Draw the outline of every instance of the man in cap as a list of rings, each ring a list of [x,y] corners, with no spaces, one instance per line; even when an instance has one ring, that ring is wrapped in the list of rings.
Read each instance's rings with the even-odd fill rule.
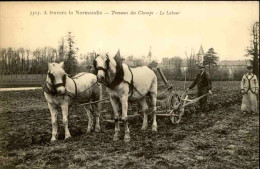
[[[258,90],[259,87],[257,77],[252,73],[253,69],[254,68],[250,65],[247,67],[248,71],[247,73],[243,75],[241,83],[241,94],[243,95],[241,109],[244,113],[257,113],[258,111],[257,104],[258,104],[257,100]]]
[[[193,88],[193,87],[197,85],[198,92],[197,93],[198,97],[199,97],[208,93],[212,94],[211,90],[212,84],[208,74],[205,72],[205,68],[204,65],[200,64],[198,65],[199,71],[199,72],[196,76],[196,77],[192,83],[186,90],[186,92]],[[207,95],[205,96],[199,100],[199,103],[200,109],[203,113],[204,112],[206,111],[207,99]]]

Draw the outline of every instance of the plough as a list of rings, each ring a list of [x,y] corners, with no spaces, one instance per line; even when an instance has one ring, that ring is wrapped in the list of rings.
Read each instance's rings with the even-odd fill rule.
[[[158,95],[158,97],[159,97],[165,93],[167,93],[166,97],[162,99],[157,98],[157,103],[156,108],[157,106],[156,116],[160,116],[169,117],[171,122],[174,124],[178,124],[181,120],[182,116],[183,116],[185,111],[185,107],[191,104],[193,104],[197,102],[204,97],[208,95],[208,93],[194,99],[189,99],[189,97],[185,90],[181,96],[180,96],[173,91],[173,85],[168,83],[168,82],[160,68],[157,68],[158,71],[162,79],[165,84],[164,86],[168,86],[165,90]],[[101,102],[106,103],[110,103],[109,98],[105,98],[98,101],[90,102],[77,105],[78,106],[90,105],[93,104]],[[128,115],[128,118],[132,118],[142,116],[142,111],[144,110],[141,110],[136,113],[132,115]],[[102,120],[106,122],[114,123],[114,120]]]

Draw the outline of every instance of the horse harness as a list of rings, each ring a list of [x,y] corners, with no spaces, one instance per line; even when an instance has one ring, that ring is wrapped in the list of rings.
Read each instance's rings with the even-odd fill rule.
[[[66,75],[63,75],[62,82],[63,83],[54,84],[55,77],[54,76],[52,73],[48,72],[48,74],[47,74],[51,81],[52,82],[48,82],[47,79],[46,79],[44,84],[42,85],[43,91],[47,93],[48,94],[54,95],[58,95],[57,88],[61,86],[64,86],[65,88],[66,80]],[[49,84],[50,88],[48,86]]]
[[[123,76],[124,78],[124,73],[123,69],[122,64],[119,63],[119,61],[115,60],[117,64],[116,65],[116,70],[115,77],[111,83],[109,83],[103,84],[107,87],[111,89],[113,89],[123,81],[124,81]],[[110,59],[109,58],[107,54],[106,56],[107,60],[106,61],[106,68],[105,68],[98,66],[97,68],[97,64],[95,59],[93,63],[95,69],[95,73],[96,75],[98,71],[101,70],[105,72],[105,76],[106,80],[110,77],[109,76],[108,72]],[[127,82],[129,85],[129,95],[130,93],[129,99],[131,98],[133,94],[133,90],[134,88],[138,91],[134,86],[133,78],[133,74],[132,71],[128,65],[128,68],[131,74],[131,83]]]
[[[57,88],[61,86],[65,87],[66,83],[67,74],[66,76],[66,73],[63,77],[63,81],[62,83],[54,84],[54,78],[56,78],[52,75],[54,74],[48,72],[48,75],[51,80],[51,83],[46,80],[45,81],[45,82],[42,87],[44,92],[46,92],[48,94],[53,95],[57,95],[55,96],[59,95],[57,91]],[[74,98],[74,103],[76,99],[78,94],[77,87],[77,85],[74,79],[78,78],[82,76],[87,73],[84,73],[79,76],[75,77],[73,77],[71,78],[74,83],[75,89],[75,95],[73,96],[74,95],[66,90],[66,94],[71,97]],[[95,83],[86,90],[88,90],[93,87],[96,83]],[[50,88],[48,86],[49,84]]]

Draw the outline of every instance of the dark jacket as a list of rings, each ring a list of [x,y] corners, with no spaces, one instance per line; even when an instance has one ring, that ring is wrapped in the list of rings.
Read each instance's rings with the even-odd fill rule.
[[[196,75],[196,77],[193,82],[189,87],[189,89],[192,89],[196,84],[198,88],[198,89],[205,88],[203,87],[208,87],[208,90],[211,90],[211,81],[208,74],[204,71],[202,74],[200,73]]]

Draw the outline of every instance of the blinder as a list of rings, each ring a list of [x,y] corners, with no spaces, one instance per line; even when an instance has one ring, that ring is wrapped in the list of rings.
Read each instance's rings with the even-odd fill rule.
[[[55,82],[55,78],[53,74],[49,72],[48,71],[48,75],[51,80],[51,83],[52,85],[55,89],[56,91],[56,87],[57,88],[61,86],[64,86],[65,88],[66,80],[66,74],[63,75],[62,79],[62,83],[55,84],[54,80]]]
[[[108,55],[106,55],[107,57],[106,56],[107,60],[105,62],[106,68],[99,66],[97,68],[97,63],[96,59],[94,59],[93,64],[95,70],[95,74],[97,74],[98,71],[101,70],[105,72],[107,72],[107,71],[109,68],[110,59],[109,59]],[[97,57],[99,56],[98,54]]]

